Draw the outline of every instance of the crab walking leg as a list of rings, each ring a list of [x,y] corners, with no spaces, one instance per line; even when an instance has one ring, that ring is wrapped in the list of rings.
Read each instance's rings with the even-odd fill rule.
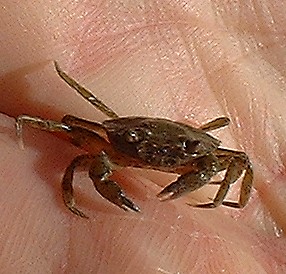
[[[70,115],[65,115],[62,120],[62,124],[63,123],[69,126],[76,127],[80,127],[93,132],[102,134],[104,137],[106,134],[106,132],[102,124],[96,122],[90,121],[80,118]]]
[[[209,131],[215,130],[222,127],[226,126],[230,123],[230,119],[226,117],[219,117],[201,126],[200,129],[206,132]]]
[[[253,171],[250,163],[249,163],[246,169],[244,177],[242,182],[239,200],[239,202],[225,201],[222,204],[225,206],[236,208],[241,208],[245,207],[248,202],[250,198],[253,180]]]
[[[119,116],[110,108],[92,94],[92,93],[82,86],[72,78],[69,76],[63,71],[61,69],[56,61],[54,62],[55,68],[59,76],[71,87],[77,91],[80,95],[94,106],[103,113],[108,116],[112,118],[118,118]]]
[[[66,169],[62,182],[62,196],[65,204],[70,211],[79,216],[84,218],[88,218],[83,212],[76,208],[75,203],[73,191],[73,184],[72,186],[74,172],[76,168],[81,167],[87,169],[88,169],[94,157],[93,155],[81,155],[76,157]]]
[[[33,128],[39,129],[51,132],[65,132],[70,131],[70,127],[60,122],[55,121],[51,120],[45,120],[39,117],[35,117],[26,115],[21,115],[16,118],[16,122],[15,127],[16,125],[16,133],[19,139],[20,145],[22,149],[24,147],[23,142],[22,133],[24,124],[25,125],[27,125]]]
[[[221,183],[220,187],[212,203],[194,205],[188,204],[191,206],[202,208],[214,208],[222,204],[226,206],[237,208],[241,208],[245,206],[249,198],[252,185],[253,177],[252,169],[248,158],[245,153],[239,152],[236,157],[234,156],[231,161],[229,166],[227,169],[225,177]],[[227,201],[224,201],[225,196],[226,196],[229,189],[230,185],[236,182],[242,174],[244,170],[245,172],[241,188],[240,200],[239,203]]]
[[[109,160],[106,154],[103,151],[101,154],[94,158],[89,170],[89,175],[92,180],[97,191],[105,198],[114,204],[125,210],[129,209],[139,213],[140,208],[135,204],[128,198],[127,198],[125,194],[119,185],[115,182],[107,178],[112,174]]]

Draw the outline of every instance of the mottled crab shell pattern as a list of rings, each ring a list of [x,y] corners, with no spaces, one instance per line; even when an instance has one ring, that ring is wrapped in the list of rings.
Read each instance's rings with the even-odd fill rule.
[[[183,124],[166,119],[162,119],[145,117],[123,117],[104,121],[103,125],[106,130],[109,140],[115,150],[135,158],[140,159],[145,163],[159,169],[169,167],[175,168],[185,165],[190,161],[201,156],[207,155],[217,149],[220,144],[220,141],[207,134],[202,130]]]

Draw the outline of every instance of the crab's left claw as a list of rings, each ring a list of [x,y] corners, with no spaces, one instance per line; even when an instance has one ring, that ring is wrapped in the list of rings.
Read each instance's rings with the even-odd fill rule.
[[[174,182],[172,183],[166,187],[159,193],[157,195],[158,198],[163,201],[173,199],[175,199],[179,197],[184,194],[187,190],[186,191],[186,187],[181,185],[176,182]]]
[[[201,176],[201,174],[199,173],[186,173],[188,174],[181,175],[178,179],[178,180],[172,183],[166,187],[159,193],[157,195],[162,201],[166,200],[175,199],[181,196],[198,189],[209,182],[209,177],[205,175],[206,176]]]

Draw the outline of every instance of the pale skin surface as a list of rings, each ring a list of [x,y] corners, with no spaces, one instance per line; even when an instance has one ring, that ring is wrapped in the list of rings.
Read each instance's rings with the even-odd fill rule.
[[[182,2],[150,1],[134,4],[130,1],[102,1],[96,6],[93,1],[80,2],[32,1],[28,4],[20,1],[2,1],[0,13],[0,54],[1,58],[0,111],[11,116],[26,114],[59,120],[66,113],[100,121],[105,118],[62,82],[54,71],[51,60],[57,60],[65,70],[95,93],[118,113],[124,115],[159,116],[198,125],[219,116],[231,117],[231,126],[214,133],[226,147],[242,150],[248,154],[254,165],[255,188],[248,206],[243,210],[235,210],[222,207],[214,210],[194,209],[185,204],[189,201],[202,202],[213,196],[215,186],[205,187],[202,191],[172,202],[159,202],[155,195],[173,179],[167,175],[135,170],[124,170],[116,176],[129,196],[140,205],[142,212],[138,214],[122,211],[101,198],[93,189],[91,183],[83,173],[76,177],[76,200],[90,217],[88,221],[72,215],[63,205],[60,190],[60,180],[66,166],[80,151],[48,133],[25,129],[25,150],[20,150],[15,137],[14,120],[1,114],[1,156],[0,177],[1,205],[0,264],[5,273],[16,273],[20,271],[28,273],[140,273],[264,273],[285,273],[286,263],[285,255],[286,243],[283,232],[286,228],[285,185],[285,124],[286,120],[285,101],[285,21],[286,7],[279,1],[220,3],[223,1],[186,1]],[[238,183],[231,192],[232,199],[240,188]]]

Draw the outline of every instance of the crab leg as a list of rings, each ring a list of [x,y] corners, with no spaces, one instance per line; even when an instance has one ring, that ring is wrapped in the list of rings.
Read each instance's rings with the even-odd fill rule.
[[[172,199],[176,199],[188,193],[196,190],[207,184],[210,178],[210,177],[205,176],[201,176],[201,174],[199,173],[186,173],[188,174],[181,175],[178,179],[178,180],[173,182],[162,190],[161,192],[157,194],[157,197],[161,199],[163,201]]]
[[[93,160],[94,155],[80,155],[76,157],[66,169],[64,176],[62,180],[62,196],[65,204],[70,211],[79,216],[84,218],[88,218],[83,212],[76,208],[75,203],[73,191],[73,187],[72,185],[74,172],[76,168],[80,167],[85,168],[89,168],[90,165]]]
[[[204,157],[198,158],[196,162],[199,167],[203,164],[208,167],[204,171],[191,172],[181,175],[177,180],[173,182],[162,190],[157,196],[162,200],[175,199],[190,192],[192,192],[196,190],[209,183],[210,179],[218,172],[217,167],[217,159],[214,155],[209,155]]]
[[[240,195],[238,203],[236,202],[228,201],[224,201],[222,204],[225,206],[236,208],[241,208],[245,207],[250,197],[252,186],[253,176],[253,172],[252,168],[250,164],[249,163],[246,169],[244,177],[242,182]]]
[[[35,117],[26,115],[21,115],[16,118],[16,125],[15,123],[16,129],[16,133],[19,139],[20,147],[22,148],[24,147],[23,142],[22,134],[24,125],[28,125],[33,128],[39,129],[51,132],[69,132],[71,128],[67,125],[63,123],[52,120],[46,120],[39,117]]]
[[[82,86],[72,78],[69,76],[63,71],[61,69],[56,61],[54,62],[55,68],[58,74],[68,85],[74,89],[85,99],[93,105],[99,110],[106,115],[112,118],[118,118],[119,116],[110,108],[92,94],[92,93]]]
[[[89,121],[85,119],[80,118],[70,115],[65,115],[62,120],[62,123],[72,127],[78,127],[83,128],[92,132],[100,134],[102,136],[106,136],[106,132],[102,124],[91,121]]]
[[[136,205],[128,198],[127,198],[119,185],[115,182],[108,179],[112,172],[109,161],[106,154],[103,152],[99,155],[89,155],[91,154],[77,156],[66,169],[62,182],[62,194],[64,202],[70,211],[79,216],[84,218],[88,218],[84,213],[75,206],[75,202],[74,198],[72,182],[75,169],[78,168],[89,169],[89,175],[93,182],[95,187],[99,194],[114,204],[125,210],[129,209],[137,212],[141,209]]]
[[[232,157],[231,161],[227,169],[225,177],[221,183],[220,187],[213,201],[214,202],[203,204],[194,205],[188,204],[195,207],[204,208],[213,208],[218,206],[222,204],[226,206],[237,208],[243,208],[249,200],[252,184],[253,178],[253,174],[251,165],[248,158],[245,153],[241,152],[236,152],[237,155]],[[245,174],[242,183],[240,197],[239,202],[223,201],[229,189],[230,185],[236,182],[242,174],[245,169]]]
[[[107,178],[112,174],[109,160],[106,154],[103,151],[99,156],[95,157],[90,167],[89,171],[89,175],[92,180],[97,191],[105,198],[114,204],[125,210],[129,209],[139,213],[140,208],[129,199],[125,194],[119,185],[115,182]]]
[[[230,121],[230,119],[226,117],[219,117],[201,126],[200,129],[206,132],[209,131],[215,130],[217,129],[228,125]]]

